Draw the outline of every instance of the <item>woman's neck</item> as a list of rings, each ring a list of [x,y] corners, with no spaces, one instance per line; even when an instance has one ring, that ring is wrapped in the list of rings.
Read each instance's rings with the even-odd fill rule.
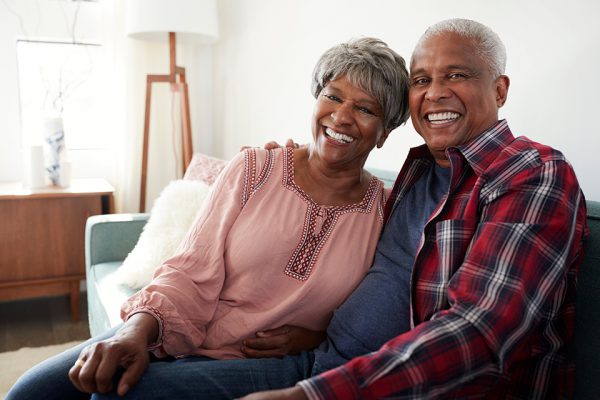
[[[329,165],[309,148],[301,148],[294,151],[294,179],[296,184],[315,201],[319,204],[332,206],[354,204],[362,200],[370,183],[371,175],[362,168],[364,162],[348,168],[343,166]]]

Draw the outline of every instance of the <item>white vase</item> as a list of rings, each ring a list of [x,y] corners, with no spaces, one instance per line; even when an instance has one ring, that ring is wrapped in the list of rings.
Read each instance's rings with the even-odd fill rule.
[[[62,181],[61,176],[61,165],[66,153],[65,138],[62,118],[58,117],[54,118],[45,118],[44,125],[44,140],[45,166],[48,178],[53,185],[61,185]]]
[[[44,151],[43,147],[40,143],[39,145],[31,145],[29,148],[29,152],[27,160],[28,170],[28,174],[27,185],[31,188],[40,188],[46,186],[45,178]]]

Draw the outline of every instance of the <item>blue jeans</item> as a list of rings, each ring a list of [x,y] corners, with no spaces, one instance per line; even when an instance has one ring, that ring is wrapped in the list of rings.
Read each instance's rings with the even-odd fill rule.
[[[283,358],[220,360],[215,360],[203,357],[191,357],[180,359],[162,359],[152,358],[149,367],[140,381],[122,398],[115,393],[105,395],[97,394],[91,395],[93,399],[232,399],[257,391],[288,387],[303,379],[310,377],[314,358],[311,351],[295,356],[287,356]],[[106,333],[42,362],[25,373],[15,384],[8,393],[6,400],[44,399],[51,400],[90,399],[89,394],[79,392],[68,379],[68,372],[85,346],[112,336],[118,328],[114,328]]]

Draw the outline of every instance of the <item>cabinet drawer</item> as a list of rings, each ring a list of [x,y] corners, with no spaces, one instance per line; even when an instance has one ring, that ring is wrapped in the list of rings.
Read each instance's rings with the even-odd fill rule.
[[[81,196],[74,197],[4,199],[0,201],[0,277],[0,283],[5,282],[50,278],[84,274],[84,236],[86,219],[91,215],[102,214],[102,196]]]

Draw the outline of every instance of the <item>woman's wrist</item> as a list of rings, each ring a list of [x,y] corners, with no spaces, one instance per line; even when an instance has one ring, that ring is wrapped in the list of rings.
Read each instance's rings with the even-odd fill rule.
[[[117,335],[124,337],[130,337],[145,344],[147,346],[156,342],[158,338],[159,330],[159,324],[155,317],[152,314],[144,312],[139,312],[130,316],[123,326],[118,332]]]

